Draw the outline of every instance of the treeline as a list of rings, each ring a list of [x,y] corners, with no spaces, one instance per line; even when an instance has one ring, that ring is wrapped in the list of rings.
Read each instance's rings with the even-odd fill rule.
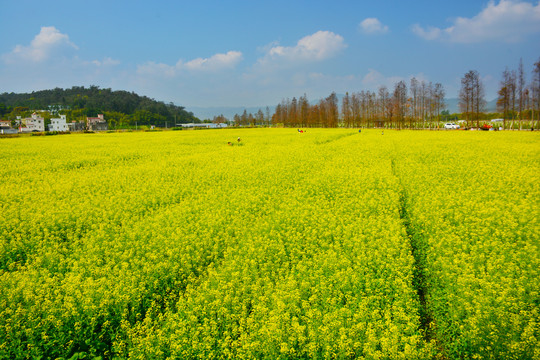
[[[534,128],[539,126],[540,110],[540,60],[533,65],[531,82],[527,83],[522,61],[517,70],[504,70],[497,101],[498,113],[486,114],[486,104],[484,88],[480,74],[475,70],[468,71],[462,78],[459,96],[459,106],[461,113],[450,115],[446,109],[445,90],[442,84],[422,81],[412,78],[408,84],[404,81],[397,82],[392,89],[382,86],[376,91],[363,91],[345,95],[340,98],[334,92],[327,97],[314,103],[309,102],[306,95],[284,99],[276,107],[274,112],[271,116],[267,107],[265,114],[261,109],[254,115],[245,111],[242,115],[235,114],[233,121],[236,126],[268,126],[301,127],[376,127],[401,128],[423,128],[438,127],[440,122],[461,119],[466,121],[466,127],[480,127],[481,122],[496,118],[507,120],[528,120]],[[214,122],[228,121],[221,115]]]
[[[522,58],[520,60],[517,70],[509,70],[508,67],[503,71],[497,101],[497,107],[505,120],[524,119],[538,120],[540,107],[540,59],[533,66],[531,82],[527,84]]]
[[[521,58],[517,70],[508,70],[508,67],[503,71],[496,103],[499,117],[505,122],[510,119],[513,125],[514,120],[518,120],[520,130],[524,119],[528,121],[531,128],[538,127],[538,121],[540,117],[540,59],[533,65],[531,82],[527,83],[525,72],[522,59]],[[475,70],[471,70],[465,74],[461,80],[461,87],[459,95],[460,100],[459,105],[462,116],[467,120],[478,126],[483,118],[486,104],[483,84],[479,72]]]
[[[59,113],[66,114],[69,121],[83,120],[87,117],[94,117],[100,113],[105,115],[105,119],[113,126],[149,125],[164,126],[173,126],[177,123],[200,122],[191,112],[186,111],[184,107],[175,105],[171,103],[167,104],[132,92],[124,91],[113,91],[109,88],[103,90],[97,86],[91,86],[87,88],[83,86],[69,89],[56,88],[51,90],[45,90],[28,93],[6,93],[0,94],[0,117],[8,120],[12,120],[31,111],[40,110],[47,110],[54,114]]]
[[[409,86],[403,81],[397,82],[391,92],[386,86],[381,86],[377,92],[365,91],[350,94],[346,93],[340,100],[334,92],[327,97],[314,104],[310,104],[305,94],[298,99],[285,99],[278,105],[271,119],[272,125],[282,125],[286,127],[377,127],[381,126],[397,128],[414,127],[434,121],[439,121],[441,114],[445,107],[445,91],[441,83],[433,84],[412,78]]]
[[[397,83],[391,93],[387,86],[381,86],[377,92],[367,91],[356,92],[351,94],[347,93],[341,98],[334,92],[315,103],[310,103],[305,94],[297,99],[296,97],[284,99],[276,106],[272,115],[268,107],[264,112],[261,108],[254,114],[244,111],[242,115],[234,114],[233,124],[237,126],[274,126],[297,127],[373,127],[382,126],[399,128],[418,126],[418,122],[432,122],[441,120],[441,115],[445,115],[445,90],[440,83],[432,84],[412,78],[409,87],[403,80]],[[222,114],[212,120],[217,123],[229,121]]]
[[[233,120],[235,125],[244,126],[270,126],[270,110],[267,106],[265,112],[260,108],[255,114],[249,113],[245,109],[241,115],[237,114],[234,115]],[[214,122],[222,122],[224,118],[222,114],[219,116],[214,118]]]

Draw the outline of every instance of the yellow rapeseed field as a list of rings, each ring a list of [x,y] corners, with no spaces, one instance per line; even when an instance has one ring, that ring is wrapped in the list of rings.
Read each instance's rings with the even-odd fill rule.
[[[211,130],[88,134],[0,139],[0,359],[60,358],[281,359],[540,359],[540,344],[539,135],[533,132],[395,131],[336,129],[309,129],[301,134],[295,129],[224,129]]]

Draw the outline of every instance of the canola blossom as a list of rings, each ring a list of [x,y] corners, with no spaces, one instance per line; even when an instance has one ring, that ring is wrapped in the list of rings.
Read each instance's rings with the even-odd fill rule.
[[[475,132],[356,131],[348,129],[310,129],[302,134],[292,129],[227,129],[217,130],[140,133],[118,133],[0,139],[2,155],[0,205],[0,358],[59,358],[282,359],[434,359],[526,359],[539,358],[540,254],[538,214],[539,189],[539,142],[537,133]]]

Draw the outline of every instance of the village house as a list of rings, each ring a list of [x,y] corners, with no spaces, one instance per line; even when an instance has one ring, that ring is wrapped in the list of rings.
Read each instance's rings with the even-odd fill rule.
[[[70,132],[84,131],[86,127],[85,122],[83,121],[78,122],[74,121],[72,122],[67,124]]]
[[[49,131],[53,131],[66,132],[68,131],[68,126],[66,122],[66,115],[60,115],[60,118],[53,118],[51,119],[51,123],[49,125]]]
[[[99,131],[108,130],[108,125],[105,119],[103,114],[98,114],[98,117],[87,117],[87,129],[90,131]]]
[[[27,118],[25,119],[26,127],[29,131],[36,131],[41,132],[45,131],[45,125],[44,118],[43,118],[39,116],[35,113],[33,113],[31,117],[32,118]]]
[[[11,126],[11,121],[7,120],[4,120],[0,121],[0,133],[1,135],[8,134],[15,134],[18,132],[17,129],[13,129]]]
[[[22,124],[23,122],[24,126],[20,125],[20,131],[23,132],[41,132],[45,131],[45,125],[44,118],[43,118],[39,116],[34,112],[31,116],[30,118],[26,118],[22,119]]]

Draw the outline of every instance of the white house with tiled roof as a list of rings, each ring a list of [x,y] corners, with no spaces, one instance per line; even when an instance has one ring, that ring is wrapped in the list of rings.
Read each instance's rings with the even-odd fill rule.
[[[51,119],[51,123],[49,125],[49,131],[54,131],[67,132],[68,130],[68,126],[66,120],[66,115],[60,115],[60,118],[53,118]]]
[[[38,113],[33,113],[30,118],[27,118],[23,119],[24,127],[21,127],[21,131],[24,132],[35,132],[33,131],[41,132],[45,131],[45,129],[44,118],[41,117],[36,114]]]

